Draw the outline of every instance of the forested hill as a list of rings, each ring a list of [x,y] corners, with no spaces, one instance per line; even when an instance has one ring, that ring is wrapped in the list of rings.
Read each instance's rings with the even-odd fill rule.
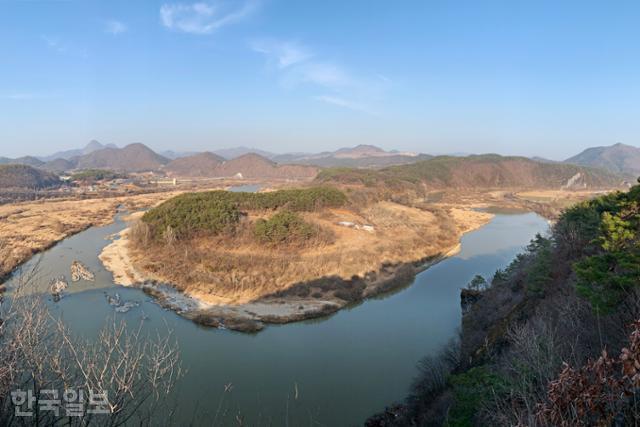
[[[59,186],[61,183],[57,176],[48,172],[26,165],[12,164],[10,165],[0,165],[0,189],[26,188],[33,189],[40,189]]]
[[[317,177],[317,181],[367,186],[372,187],[409,187],[417,185],[424,185],[436,188],[505,188],[509,187],[528,188],[576,188],[611,188],[623,185],[624,177],[604,170],[569,164],[540,162],[522,157],[509,157],[490,154],[484,155],[461,157],[441,156],[411,164],[390,167],[378,170],[372,170],[337,168],[323,170]]]
[[[421,374],[406,402],[370,419],[368,426],[441,425],[633,425],[640,417],[640,410],[632,398],[640,385],[640,291],[640,185],[627,192],[618,192],[576,205],[562,214],[549,236],[538,236],[506,269],[497,271],[488,281],[478,275],[462,293],[465,310],[460,341],[452,344],[438,357],[427,359],[421,365]]]

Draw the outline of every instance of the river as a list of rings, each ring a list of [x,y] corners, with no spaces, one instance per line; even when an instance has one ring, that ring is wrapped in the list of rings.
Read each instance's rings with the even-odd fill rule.
[[[343,310],[327,318],[279,326],[270,326],[256,335],[200,327],[170,311],[164,310],[139,290],[114,286],[111,274],[102,267],[97,255],[109,242],[108,237],[126,227],[120,216],[109,226],[92,228],[67,239],[25,264],[25,270],[39,262],[44,290],[50,276],[63,274],[69,277],[70,263],[77,258],[96,273],[96,282],[72,282],[60,302],[48,301],[52,311],[60,314],[75,333],[91,338],[114,315],[135,327],[145,318],[144,327],[150,331],[172,329],[177,337],[186,373],[174,393],[179,409],[176,420],[180,424],[211,425],[211,417],[220,405],[229,410],[227,419],[219,415],[219,425],[235,425],[235,413],[241,413],[246,425],[289,425],[342,426],[361,425],[366,418],[405,397],[412,380],[417,374],[416,364],[425,356],[436,352],[457,333],[461,318],[459,292],[477,273],[489,278],[496,269],[506,266],[537,232],[545,232],[548,226],[544,219],[533,213],[498,214],[489,224],[464,236],[460,253],[433,266],[418,275],[410,286]],[[104,295],[117,293],[125,300],[139,301],[141,305],[126,313],[115,313]],[[232,383],[232,392],[224,393],[224,385]]]

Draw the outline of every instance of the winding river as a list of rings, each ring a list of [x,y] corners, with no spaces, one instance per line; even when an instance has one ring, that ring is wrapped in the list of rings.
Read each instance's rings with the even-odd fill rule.
[[[110,226],[92,228],[67,239],[24,265],[25,270],[39,263],[44,290],[50,276],[68,275],[72,260],[79,260],[96,273],[96,281],[71,283],[64,297],[58,302],[49,301],[52,310],[62,316],[75,333],[93,337],[109,317],[116,316],[137,327],[144,317],[144,327],[150,331],[172,329],[178,340],[186,373],[174,394],[179,410],[175,422],[181,425],[189,423],[208,426],[219,407],[224,409],[217,419],[219,425],[235,425],[235,414],[242,413],[245,425],[289,425],[342,426],[361,425],[366,418],[405,396],[417,370],[416,365],[422,357],[436,352],[457,333],[461,318],[459,291],[477,273],[489,278],[496,269],[504,267],[537,232],[544,232],[548,226],[544,219],[532,213],[498,214],[488,225],[464,236],[460,253],[437,264],[418,275],[410,286],[341,311],[327,318],[279,326],[270,326],[256,335],[200,327],[160,307],[139,290],[114,286],[111,274],[102,267],[98,257],[108,238],[125,227],[120,214]],[[118,313],[107,303],[105,294],[113,295],[117,292],[125,300],[136,301],[141,304],[127,313]],[[224,392],[225,384],[232,384],[232,392]]]

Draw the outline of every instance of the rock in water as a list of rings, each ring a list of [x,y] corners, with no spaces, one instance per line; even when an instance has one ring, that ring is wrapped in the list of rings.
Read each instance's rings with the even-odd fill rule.
[[[125,313],[127,312],[132,308],[136,307],[140,304],[136,302],[132,302],[128,301],[130,302],[126,302],[120,306],[116,307],[115,311],[119,313]]]
[[[80,280],[95,281],[95,275],[85,266],[80,262],[76,260],[71,265],[71,279],[74,283]]]
[[[65,276],[61,276],[58,278],[52,278],[50,281],[50,291],[52,295],[56,301],[60,299],[62,293],[68,286]]]
[[[116,294],[113,296],[107,295],[107,301],[109,305],[116,307],[121,305],[121,299],[118,293],[114,293]]]
[[[139,302],[123,301],[118,293],[116,293],[112,296],[107,294],[106,297],[108,304],[114,307],[114,310],[119,313],[125,313],[129,311],[133,308],[139,306]]]

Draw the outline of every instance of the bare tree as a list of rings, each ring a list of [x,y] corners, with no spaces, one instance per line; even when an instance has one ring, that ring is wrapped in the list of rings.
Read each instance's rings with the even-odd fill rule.
[[[94,340],[81,339],[73,335],[63,321],[49,312],[42,295],[30,290],[29,286],[38,275],[37,268],[21,273],[0,311],[0,425],[94,425],[117,426],[129,423],[141,425],[158,424],[170,420],[171,408],[167,403],[169,394],[182,374],[179,350],[171,331],[150,335],[141,325],[130,331],[123,321],[109,320]],[[26,396],[25,407],[29,409],[27,417],[18,412],[23,405],[15,406]],[[50,407],[42,408],[41,401],[53,401]],[[32,405],[28,405],[30,396],[36,398]]]

